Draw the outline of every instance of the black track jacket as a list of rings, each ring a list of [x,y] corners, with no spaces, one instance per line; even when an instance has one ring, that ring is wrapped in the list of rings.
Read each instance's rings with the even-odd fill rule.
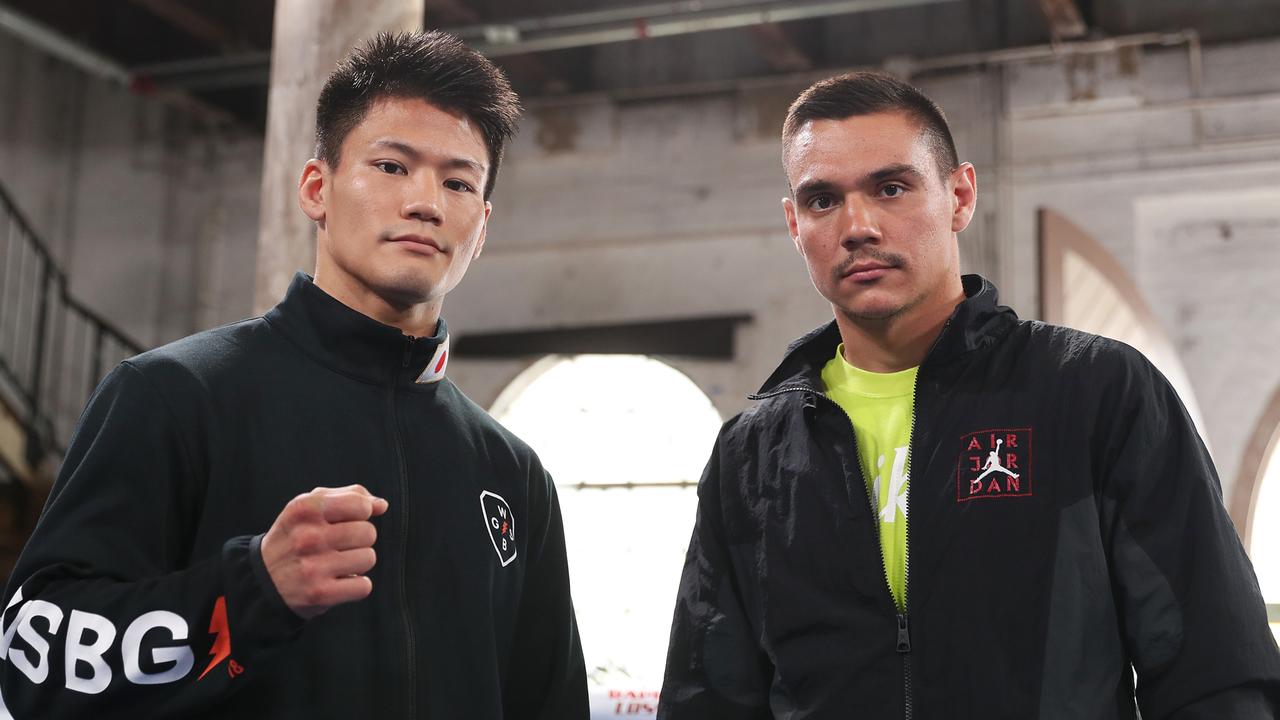
[[[979,720],[1111,720],[1135,717],[1133,671],[1143,720],[1273,718],[1280,686],[1280,660],[1253,571],[1222,504],[1220,484],[1205,448],[1170,385],[1136,350],[1115,341],[1037,322],[1019,321],[982,277],[965,276],[966,299],[952,316],[918,371],[910,458],[907,611],[899,614],[890,595],[850,421],[826,395],[819,374],[841,340],[834,323],[799,340],[755,398],[761,402],[725,424],[699,487],[699,510],[679,592],[659,716],[664,720],[749,718]]]
[[[561,519],[553,485],[532,451],[473,404],[450,381],[415,382],[444,364],[447,345],[443,320],[435,337],[414,339],[348,308],[298,274],[280,305],[264,316],[196,335],[123,362],[103,381],[86,407],[39,525],[19,561],[5,593],[0,669],[4,702],[17,720],[61,718],[382,718],[586,720],[585,671],[570,597]],[[389,501],[389,511],[374,520],[378,533],[372,595],[304,622],[284,605],[266,571],[256,544],[290,499],[317,486],[346,486],[357,482]]]

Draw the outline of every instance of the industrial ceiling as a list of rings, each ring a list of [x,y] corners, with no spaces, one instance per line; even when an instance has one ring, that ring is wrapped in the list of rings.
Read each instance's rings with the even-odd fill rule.
[[[929,58],[969,53],[982,54],[1050,45],[1060,47],[1139,34],[1195,32],[1202,43],[1233,42],[1280,35],[1280,0],[690,0],[662,2],[630,0],[426,0],[426,26],[449,29],[496,60],[525,98],[584,93],[660,93],[663,88],[782,75],[818,73],[856,66],[929,67]],[[145,92],[155,88],[181,93],[247,127],[262,128],[265,122],[274,3],[267,0],[0,0],[0,28],[61,49],[62,57]]]

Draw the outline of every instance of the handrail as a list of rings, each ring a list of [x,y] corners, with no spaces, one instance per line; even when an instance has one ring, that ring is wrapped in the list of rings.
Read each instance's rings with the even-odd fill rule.
[[[27,434],[26,459],[34,467],[50,452],[63,453],[80,412],[104,373],[120,360],[142,352],[143,347],[97,313],[69,295],[67,276],[5,189],[0,184],[0,386]]]

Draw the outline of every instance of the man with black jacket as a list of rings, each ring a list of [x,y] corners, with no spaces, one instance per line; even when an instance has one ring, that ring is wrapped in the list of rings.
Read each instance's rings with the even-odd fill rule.
[[[1209,456],[1172,387],[1137,351],[1116,341],[1017,318],[981,276],[960,276],[957,237],[975,212],[976,180],[973,165],[959,162],[942,112],[915,88],[882,74],[856,73],[818,82],[794,101],[783,128],[783,159],[792,194],[783,201],[789,231],[817,290],[833,305],[834,321],[795,342],[747,411],[725,423],[699,487],[698,515],[677,600],[659,718],[944,718],[948,720],[1080,720],[1161,719],[1275,718],[1280,689],[1280,659],[1251,566],[1223,507],[1220,486]]]
[[[493,179],[519,114],[518,100],[498,68],[451,37],[437,32],[381,35],[350,54],[329,78],[317,106],[317,157],[305,163],[298,202],[318,228],[315,279],[298,273],[282,302],[264,316],[193,336],[123,362],[103,381],[88,404],[37,529],[22,554],[6,591],[0,669],[4,704],[22,718],[587,718],[585,672],[570,596],[561,519],[553,483],[532,451],[473,404],[444,376],[450,345],[440,306],[484,245]]]

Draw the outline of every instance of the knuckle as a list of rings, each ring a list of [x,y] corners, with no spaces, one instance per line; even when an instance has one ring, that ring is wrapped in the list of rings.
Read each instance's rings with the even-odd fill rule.
[[[319,567],[317,563],[310,559],[305,558],[298,561],[298,573],[307,587],[310,588],[316,585],[320,577]]]
[[[286,520],[295,522],[304,520],[313,515],[315,511],[315,507],[311,497],[306,494],[302,494],[295,497],[287,503],[280,516]]]
[[[304,527],[298,529],[293,535],[293,544],[296,550],[302,554],[308,554],[316,552],[322,548],[324,544],[320,531],[313,527]]]
[[[303,593],[303,600],[306,605],[317,606],[328,604],[326,594],[323,589],[317,586],[312,586],[307,588]]]

